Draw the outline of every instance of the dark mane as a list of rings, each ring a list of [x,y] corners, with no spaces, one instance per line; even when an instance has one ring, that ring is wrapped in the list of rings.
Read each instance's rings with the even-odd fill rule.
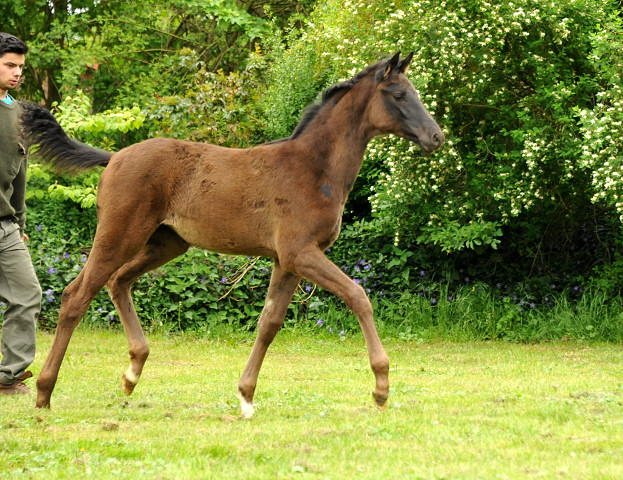
[[[323,92],[320,101],[306,107],[298,124],[291,135],[288,139],[295,139],[302,133],[318,114],[321,109],[331,100],[338,96],[334,103],[337,104],[344,94],[354,87],[360,81],[371,73],[385,66],[388,60],[383,60],[368,67],[349,80],[337,83],[326,88]]]

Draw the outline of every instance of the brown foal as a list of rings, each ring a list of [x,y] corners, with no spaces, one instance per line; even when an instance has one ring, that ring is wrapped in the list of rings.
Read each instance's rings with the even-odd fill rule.
[[[77,171],[107,164],[101,176],[97,199],[98,225],[91,253],[83,270],[63,291],[59,320],[52,347],[37,381],[37,407],[47,407],[72,333],[97,293],[106,285],[128,336],[130,365],[122,377],[122,388],[128,396],[137,384],[149,351],[131,296],[130,287],[139,276],[186,252],[191,245],[217,252],[271,257],[275,261],[264,307],[259,320],[256,340],[237,387],[243,416],[250,417],[254,414],[253,399],[259,371],[268,348],[283,323],[288,305],[302,277],[342,298],[358,319],[362,329],[376,383],[372,396],[379,407],[385,406],[389,391],[389,361],[376,332],[371,304],[364,291],[323,254],[339,235],[344,206],[360,169],[367,144],[376,135],[394,134],[418,143],[423,151],[430,152],[442,147],[445,135],[424,107],[405,73],[413,54],[401,59],[399,53],[367,68],[353,78],[328,88],[320,102],[309,108],[291,137],[248,149],[234,149],[170,139],[150,139],[111,154],[70,139],[49,112],[33,104],[25,104],[22,119],[24,137],[32,144],[39,144],[39,159],[58,171]]]

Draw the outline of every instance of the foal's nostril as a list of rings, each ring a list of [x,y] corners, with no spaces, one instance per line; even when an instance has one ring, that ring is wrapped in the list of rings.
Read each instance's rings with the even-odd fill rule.
[[[441,146],[444,142],[445,138],[443,134],[441,133],[442,134],[435,133],[432,138],[433,142],[436,146]]]

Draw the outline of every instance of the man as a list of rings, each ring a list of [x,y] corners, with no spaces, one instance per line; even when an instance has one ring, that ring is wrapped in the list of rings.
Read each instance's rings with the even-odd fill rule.
[[[28,48],[19,38],[6,33],[0,33],[0,299],[7,303],[1,332],[0,395],[23,394],[32,393],[23,381],[33,375],[27,369],[34,359],[36,323],[41,307],[41,290],[25,242],[29,239],[25,233],[25,198],[27,165],[26,152],[18,137],[18,126],[19,104],[8,92],[18,87]]]

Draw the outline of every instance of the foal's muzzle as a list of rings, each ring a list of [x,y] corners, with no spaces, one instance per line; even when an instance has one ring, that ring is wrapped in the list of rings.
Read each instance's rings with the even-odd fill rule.
[[[445,136],[439,127],[436,124],[435,127],[418,133],[417,135],[410,135],[406,137],[411,141],[418,143],[423,152],[430,153],[441,148],[445,140]]]

